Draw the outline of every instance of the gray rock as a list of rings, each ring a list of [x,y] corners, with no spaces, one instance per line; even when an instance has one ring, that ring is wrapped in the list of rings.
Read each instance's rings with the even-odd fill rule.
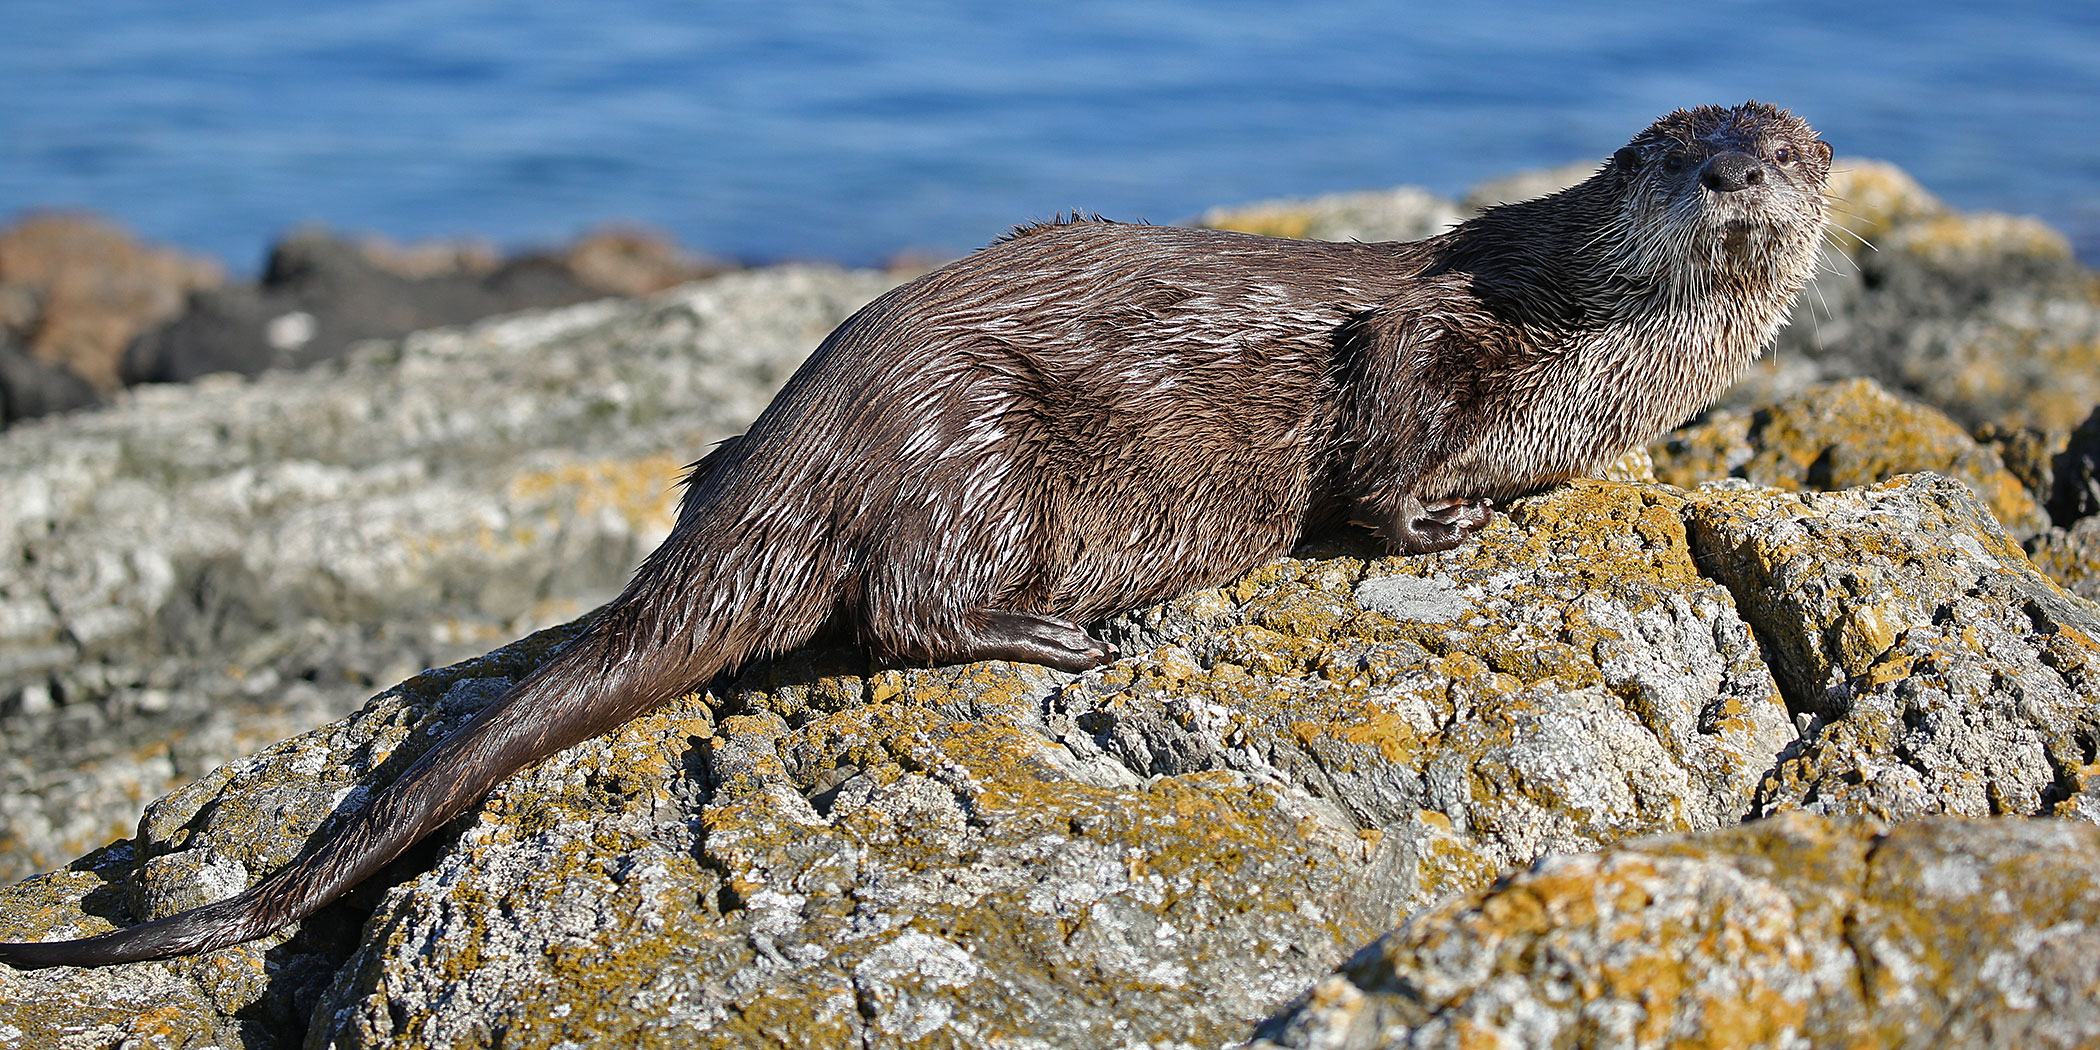
[[[2100,515],[2084,517],[2070,528],[2051,528],[2028,542],[2028,554],[2037,566],[2072,592],[2090,600],[2100,601]]]
[[[1760,800],[1761,811],[1793,808],[1894,818],[1923,813],[2047,815],[2080,791],[2100,728],[2100,608],[2067,593],[2033,567],[1968,489],[1943,477],[1917,475],[1863,490],[1749,501],[1738,494],[1703,493],[1692,502],[1689,531],[1701,565],[1733,590],[1804,730],[1799,750],[1785,756]]]
[[[1892,827],[1793,816],[1706,836],[1648,840],[1590,855],[1550,857],[1488,890],[1446,901],[1367,948],[1262,1028],[1252,1048],[1340,1049],[1576,1046],[1773,1048],[1822,1046],[2025,1048],[2093,1046],[2100,1036],[2100,885],[2089,859],[2100,846],[2100,828],[2071,822],[1927,820]]]
[[[2096,408],[2066,439],[2064,447],[2051,461],[2051,487],[2047,493],[2049,513],[2058,525],[2069,528],[2082,519],[2100,514],[2100,406]]]
[[[2071,697],[2094,695],[2100,644],[2084,632],[2100,610],[2050,589],[1964,487],[1921,476],[1871,490],[1804,496],[1736,486],[1688,494],[1653,485],[1582,482],[1518,504],[1466,548],[1422,558],[1387,558],[1346,537],[1108,626],[1125,658],[1081,677],[997,662],[928,670],[883,668],[848,650],[799,651],[529,769],[388,877],[286,933],[198,958],[87,972],[0,973],[0,1023],[28,1032],[86,1017],[135,1034],[147,1021],[81,1005],[90,992],[132,1003],[144,984],[196,1015],[152,1021],[197,1040],[261,1048],[302,1038],[246,1019],[310,1016],[309,1047],[518,1042],[821,1043],[1007,1045],[1213,1045],[1243,1034],[1395,921],[1551,853],[1599,850],[1644,834],[1726,830],[1752,812],[1800,807],[1913,816],[1997,799],[2005,809],[2093,818],[2091,776],[2056,765],[2091,719],[2023,667],[2051,667]],[[225,768],[149,807],[136,842],[0,893],[0,937],[82,933],[203,903],[286,863],[314,833],[541,660],[569,633],[563,627],[382,693],[356,715]],[[1935,691],[1925,720],[1844,736],[1849,721],[1874,724],[1875,669],[1929,648],[1905,680]],[[1935,762],[1927,790],[1788,792],[1844,743],[1847,762],[1898,788],[1915,751]],[[1712,910],[1728,899],[1689,868],[1665,874]],[[1711,977],[1716,988],[1786,973],[1756,968]],[[1898,634],[1884,643],[1847,608],[1869,610]],[[2047,929],[2051,904],[2004,903]],[[1427,596],[1439,617],[1400,620]]]
[[[65,367],[38,360],[12,339],[8,333],[0,330],[0,429],[21,420],[93,405],[98,395],[86,381]]]
[[[1435,235],[1453,227],[1467,215],[1451,201],[1413,186],[1386,190],[1333,194],[1311,199],[1278,199],[1210,210],[1195,220],[1195,225],[1275,236],[1341,241],[1411,241]]]

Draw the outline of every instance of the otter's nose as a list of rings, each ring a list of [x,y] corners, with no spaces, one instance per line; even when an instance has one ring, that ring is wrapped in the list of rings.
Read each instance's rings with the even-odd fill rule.
[[[1735,192],[1762,181],[1763,171],[1761,162],[1746,153],[1731,151],[1716,155],[1707,162],[1701,174],[1701,182],[1706,188],[1719,192]]]

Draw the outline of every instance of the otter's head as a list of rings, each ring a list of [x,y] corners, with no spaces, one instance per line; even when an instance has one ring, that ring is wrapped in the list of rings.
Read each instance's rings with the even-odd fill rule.
[[[1691,292],[1725,282],[1736,292],[1792,298],[1812,272],[1826,221],[1824,193],[1832,152],[1809,125],[1784,109],[1752,100],[1736,107],[1705,106],[1673,112],[1655,122],[1615,155],[1594,181],[1610,188],[1616,205],[1612,220],[1623,271],[1667,280],[1679,291]]]

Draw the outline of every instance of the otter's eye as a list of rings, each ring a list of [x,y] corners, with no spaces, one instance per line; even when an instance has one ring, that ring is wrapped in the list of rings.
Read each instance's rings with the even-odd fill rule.
[[[1773,154],[1774,162],[1781,165],[1791,165],[1796,159],[1795,151],[1783,146],[1776,149]]]
[[[1681,154],[1673,152],[1665,155],[1662,163],[1665,171],[1674,174],[1679,172],[1685,167],[1685,159]]]
[[[1629,146],[1620,148],[1614,155],[1613,160],[1614,165],[1623,170],[1632,170],[1638,166],[1640,159],[1639,151]]]

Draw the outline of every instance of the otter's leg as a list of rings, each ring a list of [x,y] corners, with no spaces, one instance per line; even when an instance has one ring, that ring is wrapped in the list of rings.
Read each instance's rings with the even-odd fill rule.
[[[953,663],[997,659],[1036,663],[1076,673],[1104,664],[1112,658],[1113,652],[1074,622],[1054,617],[1007,610],[981,610],[965,615],[965,630],[943,640],[946,644],[940,652],[929,654],[936,662]]]
[[[1007,567],[996,564],[995,557],[939,560],[878,557],[870,567],[858,613],[860,636],[874,648],[901,659],[938,664],[955,664],[995,659],[1037,663],[1069,671],[1083,671],[1109,661],[1111,652],[1070,619],[994,606],[997,581]],[[972,545],[927,543],[916,545],[919,551]],[[990,544],[977,544],[978,549],[997,551]]]
[[[1492,500],[1448,500],[1426,505],[1410,493],[1388,524],[1379,530],[1387,540],[1410,553],[1429,553],[1457,547],[1492,518]]]
[[[1077,624],[1061,618],[1001,609],[978,609],[916,622],[872,619],[863,624],[863,635],[877,648],[895,657],[940,665],[948,665],[997,659],[1041,664],[1068,671],[1083,671],[1108,662],[1114,654]]]

